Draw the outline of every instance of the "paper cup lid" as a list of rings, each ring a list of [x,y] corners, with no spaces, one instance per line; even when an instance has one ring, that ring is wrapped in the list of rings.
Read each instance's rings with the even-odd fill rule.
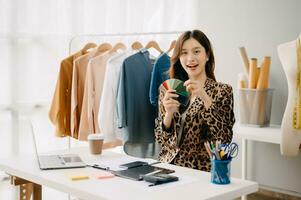
[[[88,140],[97,140],[104,139],[104,136],[101,134],[89,134],[88,136]]]

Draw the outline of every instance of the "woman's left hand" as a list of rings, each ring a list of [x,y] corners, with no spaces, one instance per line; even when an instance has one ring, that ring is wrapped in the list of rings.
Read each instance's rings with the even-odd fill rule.
[[[192,98],[194,98],[198,97],[202,99],[204,101],[206,109],[207,108],[209,108],[212,102],[212,100],[208,95],[204,89],[203,85],[199,82],[194,80],[190,80],[190,79],[184,82],[184,86],[186,86],[186,90],[190,93]]]
[[[192,97],[201,97],[201,99],[204,95],[204,93],[206,93],[203,87],[203,85],[202,85],[197,81],[192,80],[188,80],[184,82],[184,86],[186,86],[186,90],[190,93]]]

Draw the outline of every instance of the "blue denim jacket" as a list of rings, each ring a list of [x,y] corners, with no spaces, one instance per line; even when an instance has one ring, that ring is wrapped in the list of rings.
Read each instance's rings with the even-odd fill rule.
[[[149,94],[150,102],[153,106],[157,106],[158,100],[158,96],[159,92],[158,91],[159,87],[165,80],[169,79],[168,68],[169,70],[170,64],[170,60],[169,56],[165,53],[162,53],[157,59],[152,70],[150,86]]]

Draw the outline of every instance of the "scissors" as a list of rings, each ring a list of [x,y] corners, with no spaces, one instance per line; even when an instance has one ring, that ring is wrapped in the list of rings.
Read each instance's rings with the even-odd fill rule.
[[[231,159],[236,157],[238,154],[238,144],[234,142],[229,144],[228,144],[224,146],[224,151],[227,157],[227,159]]]

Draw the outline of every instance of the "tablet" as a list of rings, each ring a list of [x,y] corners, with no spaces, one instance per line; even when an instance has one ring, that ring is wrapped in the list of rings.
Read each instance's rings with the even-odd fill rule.
[[[158,167],[150,165],[143,165],[143,166],[132,168],[130,168],[126,170],[117,171],[113,172],[114,174],[115,175],[121,177],[130,179],[138,181],[143,180],[142,175],[145,175],[153,172],[157,172],[156,174],[162,173],[163,174],[169,174],[175,172],[174,170]]]

